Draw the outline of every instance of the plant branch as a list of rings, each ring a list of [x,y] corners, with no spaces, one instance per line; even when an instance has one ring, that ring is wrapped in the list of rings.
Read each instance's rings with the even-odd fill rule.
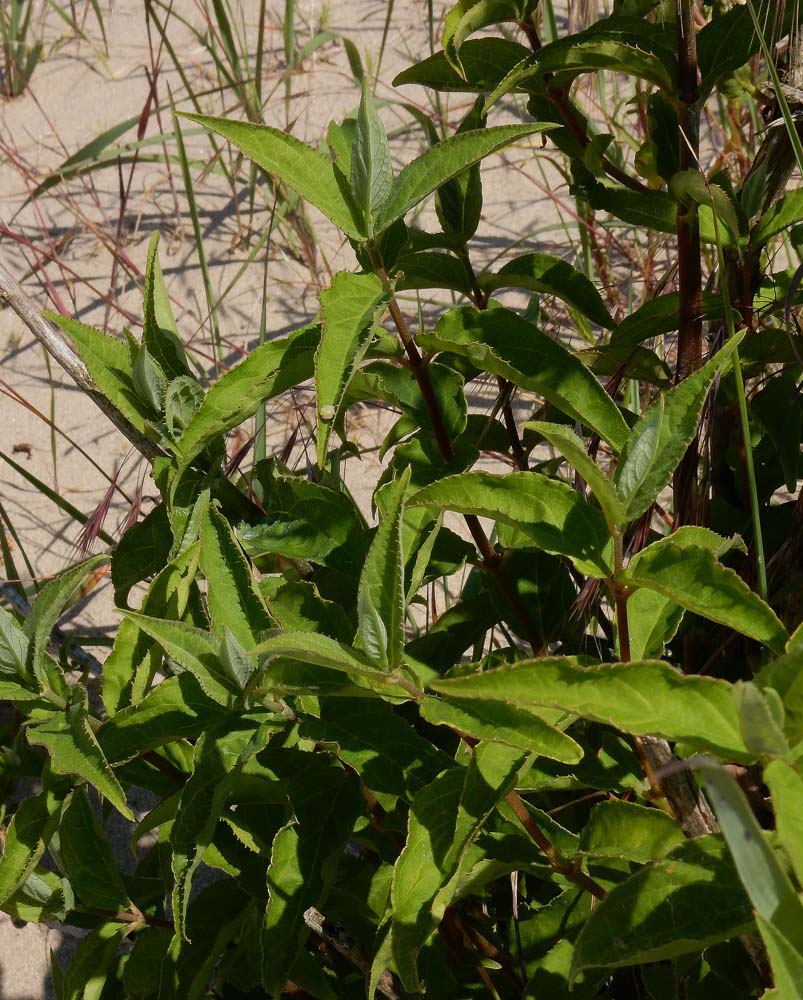
[[[376,247],[369,244],[368,251],[378,276],[383,282],[389,294],[389,310],[406,353],[409,365],[420,389],[435,440],[443,461],[448,464],[454,459],[454,451],[448,431],[443,419],[428,369],[427,362],[422,358],[399,305],[389,277]],[[483,560],[483,566],[495,576],[500,588],[519,622],[533,651],[539,654],[543,645],[529,613],[507,574],[500,554],[491,543],[477,515],[465,514],[464,519]]]
[[[560,860],[553,844],[539,828],[529,811],[525,802],[516,792],[507,793],[505,800],[533,841],[544,854],[553,870],[557,873],[564,876],[580,888],[588,892],[595,898],[601,900],[605,898],[606,890],[587,874],[578,868],[570,865],[566,865]]]
[[[552,73],[544,76],[546,98],[559,113],[566,127],[583,151],[590,145],[591,140],[572,102],[568,92],[562,88],[550,87]],[[601,166],[609,176],[630,190],[637,192],[645,192],[649,189],[639,181],[620,168],[604,155],[601,159]],[[529,19],[518,22],[527,39],[534,54],[538,54],[542,47],[535,25]]]
[[[150,460],[161,454],[160,449],[135,427],[128,420],[97,387],[82,359],[71,348],[58,330],[35,309],[19,283],[0,265],[0,304],[8,304],[30,331],[86,395],[90,397],[108,418],[143,456]]]
[[[634,737],[635,747],[655,798],[666,802],[687,838],[693,838],[717,831],[718,825],[689,768],[668,767],[675,759],[668,742],[658,737],[643,735]],[[615,605],[619,646],[619,657],[622,662],[630,662],[631,658],[627,605],[628,593],[615,579],[624,567],[623,531],[618,526],[614,535],[614,555],[615,569],[612,587]]]

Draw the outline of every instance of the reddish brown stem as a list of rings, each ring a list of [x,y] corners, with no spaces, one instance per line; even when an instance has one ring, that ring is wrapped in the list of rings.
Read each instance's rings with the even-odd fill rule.
[[[676,381],[682,380],[699,368],[703,355],[701,243],[697,208],[678,202],[676,217],[679,305],[679,322]],[[698,170],[700,112],[696,34],[694,19],[694,0],[679,0],[677,19],[678,53],[678,117],[680,170]],[[699,446],[695,437],[675,474],[675,524],[694,523],[698,520],[696,494]]]
[[[429,374],[427,363],[419,351],[392,289],[390,281],[378,251],[375,247],[368,247],[377,274],[390,291],[389,310],[406,353],[409,365],[420,389],[437,447],[445,463],[450,463],[454,457],[454,451],[448,431],[443,419]],[[491,543],[477,516],[468,514],[464,519],[482,557],[484,567],[494,574],[501,590],[518,620],[533,651],[540,655],[542,644],[527,609],[506,572],[501,556]]]

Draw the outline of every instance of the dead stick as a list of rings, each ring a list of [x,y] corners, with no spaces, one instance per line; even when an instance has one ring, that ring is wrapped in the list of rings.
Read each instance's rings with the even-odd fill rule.
[[[108,418],[141,454],[150,460],[161,454],[161,450],[132,424],[97,387],[82,359],[76,354],[58,330],[37,311],[19,284],[4,268],[0,265],[0,304],[8,304],[46,350],[70,376],[79,388],[90,397]]]

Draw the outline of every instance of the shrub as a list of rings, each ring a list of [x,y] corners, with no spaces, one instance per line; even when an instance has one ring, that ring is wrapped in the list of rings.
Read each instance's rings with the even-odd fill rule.
[[[109,554],[92,557],[44,587],[25,621],[0,610],[0,695],[17,709],[6,754],[11,776],[38,779],[9,822],[0,869],[0,903],[15,918],[72,923],[89,930],[58,987],[62,997],[400,996],[461,997],[625,996],[803,996],[800,674],[803,639],[793,601],[800,536],[800,352],[794,317],[801,271],[767,272],[774,243],[801,218],[801,191],[784,189],[800,145],[783,81],[797,54],[774,66],[762,26],[773,3],[707,7],[701,28],[691,5],[622,0],[609,18],[541,44],[537,1],[460,2],[446,15],[442,49],[395,81],[479,95],[458,129],[394,173],[387,136],[365,83],[357,116],[330,127],[324,151],[268,126],[189,114],[325,215],[352,244],[357,264],[320,293],[320,315],[285,337],[262,344],[207,389],[188,362],[167,298],[154,239],[148,253],[142,341],[113,338],[70,319],[49,317],[78,350],[106,409],[151,461],[161,501]],[[567,260],[528,249],[494,270],[474,268],[471,244],[482,214],[481,161],[513,144],[545,144],[565,157],[590,253],[614,274],[629,263],[598,242],[597,218],[665,235],[678,267],[627,307]],[[100,677],[100,699],[47,651],[53,628],[89,574],[109,561],[121,621]],[[317,396],[316,461],[300,476],[275,457],[226,462],[225,437],[278,396],[312,381]],[[737,121],[773,85],[779,115],[750,163],[705,174],[699,165],[701,110],[717,107]],[[381,446],[386,463],[373,495],[377,526],[368,525],[340,474],[354,405],[383,402],[398,417]],[[600,134],[571,97],[576,79],[595,71],[624,75],[645,133],[632,157],[628,122]],[[131,834],[139,860],[133,875],[121,872],[102,827],[112,810],[131,822],[130,788],[150,791],[154,805]],[[458,305],[411,321],[403,292],[454,291]],[[465,386],[482,378],[498,387],[490,416],[468,407]],[[490,124],[506,100],[525,100],[532,121]],[[416,229],[410,213],[434,197],[439,231]],[[797,4],[774,19],[778,39],[797,32]],[[532,412],[523,422],[510,402],[515,394]],[[561,335],[544,332],[547,309]],[[490,452],[494,471],[474,467]]]

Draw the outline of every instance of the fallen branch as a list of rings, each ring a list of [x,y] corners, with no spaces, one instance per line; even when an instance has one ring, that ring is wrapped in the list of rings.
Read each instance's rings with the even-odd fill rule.
[[[108,418],[143,456],[150,460],[161,454],[161,450],[132,424],[97,387],[82,359],[76,354],[58,330],[37,311],[19,284],[4,268],[0,265],[0,304],[8,304],[36,338],[69,375],[80,389],[91,398]]]

